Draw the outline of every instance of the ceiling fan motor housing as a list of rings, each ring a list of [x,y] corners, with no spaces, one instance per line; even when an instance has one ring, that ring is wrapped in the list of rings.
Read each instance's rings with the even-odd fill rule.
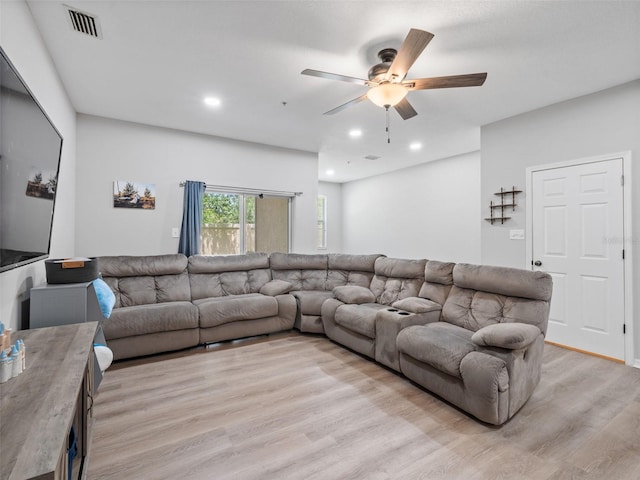
[[[391,65],[397,54],[397,50],[392,48],[386,48],[378,51],[378,56],[381,61],[381,63],[372,66],[368,72],[368,76],[369,80],[374,81],[382,81],[382,80],[389,69]]]

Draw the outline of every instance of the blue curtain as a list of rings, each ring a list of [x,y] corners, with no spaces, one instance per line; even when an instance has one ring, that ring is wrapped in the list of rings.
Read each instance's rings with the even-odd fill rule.
[[[204,182],[192,181],[186,181],[184,188],[184,199],[183,214],[179,244],[178,249],[178,253],[182,253],[187,256],[200,254],[200,241],[202,218],[203,214],[202,209],[202,202],[206,185]]]

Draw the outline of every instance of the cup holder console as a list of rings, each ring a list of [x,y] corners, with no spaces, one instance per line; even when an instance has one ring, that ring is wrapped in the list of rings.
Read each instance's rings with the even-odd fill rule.
[[[410,312],[402,311],[399,310],[394,308],[388,308],[387,311],[389,312],[396,313],[399,315],[407,316],[412,314]]]

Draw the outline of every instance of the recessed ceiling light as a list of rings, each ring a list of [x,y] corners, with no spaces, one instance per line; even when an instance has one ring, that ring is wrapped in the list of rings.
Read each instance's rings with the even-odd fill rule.
[[[362,134],[362,130],[358,129],[353,129],[349,131],[349,136],[353,137],[354,138],[360,137]]]
[[[204,103],[209,106],[214,107],[220,106],[221,102],[220,99],[219,99],[215,97],[207,97],[204,99]]]
[[[419,142],[414,142],[409,145],[409,148],[414,151],[420,150],[422,148],[422,144]]]
[[[325,173],[329,176],[331,176],[335,174],[335,171],[331,169],[328,170],[327,169]]]

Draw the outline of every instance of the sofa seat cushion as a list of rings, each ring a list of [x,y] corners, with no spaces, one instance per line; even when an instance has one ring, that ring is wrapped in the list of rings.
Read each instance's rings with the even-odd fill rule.
[[[307,315],[313,315],[317,316],[321,315],[321,308],[324,301],[334,296],[331,291],[308,290],[304,291],[300,291],[294,291],[290,293],[297,299],[300,306],[300,313]]]
[[[375,327],[375,321],[377,312],[387,306],[375,303],[368,303],[359,305],[347,304],[339,306],[335,314],[335,321],[338,325],[372,339],[375,339],[376,332]]]
[[[198,328],[198,308],[190,302],[180,301],[117,308],[113,310],[109,319],[103,322],[104,333],[107,340],[127,337],[187,329],[193,329]]]
[[[214,297],[206,299],[201,299],[195,302],[200,314],[200,324],[201,328],[208,328],[240,320],[251,320],[264,318],[278,315],[278,303],[275,297],[259,294],[232,295],[221,297]]]
[[[460,371],[460,365],[464,357],[469,353],[478,349],[471,339],[473,332],[444,322],[437,322],[422,326],[411,326],[398,333],[397,344],[399,351],[415,359],[449,375],[462,379]]]

